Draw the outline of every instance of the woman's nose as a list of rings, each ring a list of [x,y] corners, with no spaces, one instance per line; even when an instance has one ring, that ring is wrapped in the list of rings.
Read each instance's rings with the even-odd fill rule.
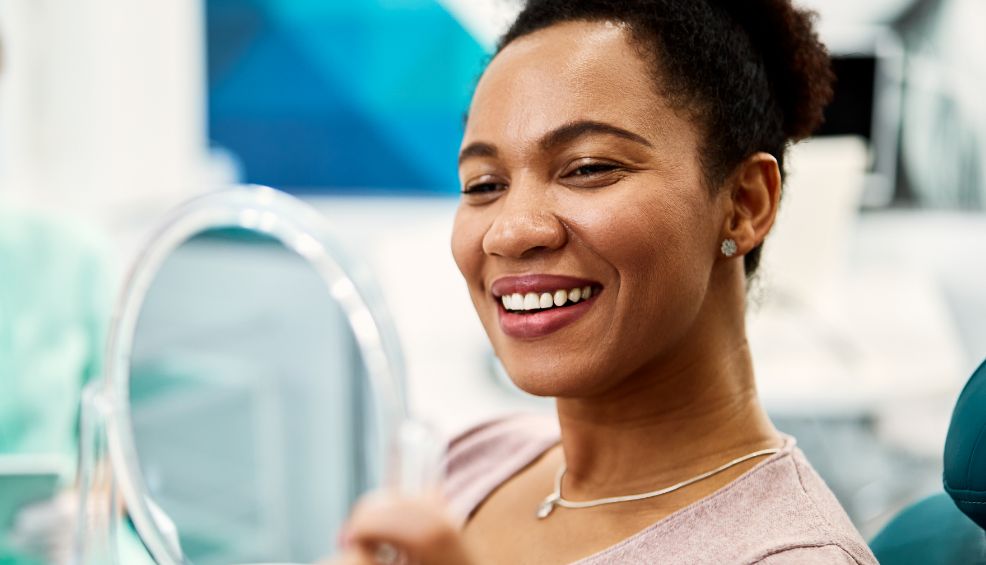
[[[503,198],[502,203],[493,222],[483,238],[483,251],[488,255],[494,255],[516,259],[525,258],[540,251],[557,250],[564,246],[567,240],[567,232],[565,226],[553,212],[542,191],[513,187]]]

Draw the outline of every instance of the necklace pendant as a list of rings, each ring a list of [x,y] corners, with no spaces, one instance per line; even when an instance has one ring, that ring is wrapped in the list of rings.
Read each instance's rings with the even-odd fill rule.
[[[549,516],[552,512],[555,506],[556,497],[552,496],[548,496],[537,508],[536,517],[539,519],[544,519]]]

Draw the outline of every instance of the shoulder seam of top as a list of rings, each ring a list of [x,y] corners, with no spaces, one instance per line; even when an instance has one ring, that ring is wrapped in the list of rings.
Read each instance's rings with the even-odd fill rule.
[[[826,527],[829,532],[834,532],[839,530],[819,509],[817,500],[809,491],[804,482],[801,469],[796,458],[792,456],[791,463],[793,466],[802,491],[805,496],[810,502],[812,511]]]
[[[449,439],[446,451],[450,452],[471,436],[481,429],[500,424],[507,417],[497,417],[492,419],[484,420],[475,423],[457,432]]]
[[[788,552],[801,549],[817,549],[829,547],[834,547],[850,558],[852,562],[858,565],[863,565],[844,547],[838,543],[818,543],[816,544],[797,544],[778,548],[770,551],[757,559],[754,563],[759,563],[767,558]]]

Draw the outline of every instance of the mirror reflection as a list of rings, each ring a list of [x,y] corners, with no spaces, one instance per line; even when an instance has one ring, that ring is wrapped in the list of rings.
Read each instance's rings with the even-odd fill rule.
[[[134,337],[129,389],[134,439],[151,515],[180,558],[201,565],[281,561],[310,562],[332,554],[338,529],[358,495],[380,483],[381,442],[374,426],[374,410],[359,352],[345,318],[318,274],[304,259],[270,237],[239,228],[209,230],[186,241],[163,264],[146,295]]]

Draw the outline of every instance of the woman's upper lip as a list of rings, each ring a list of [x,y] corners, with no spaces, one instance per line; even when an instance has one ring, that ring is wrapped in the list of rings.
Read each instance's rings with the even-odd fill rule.
[[[598,282],[588,279],[563,275],[545,274],[531,274],[527,275],[507,276],[497,278],[490,286],[491,292],[496,297],[516,293],[525,294],[529,292],[534,292],[538,293],[589,286],[597,288],[601,286]]]

